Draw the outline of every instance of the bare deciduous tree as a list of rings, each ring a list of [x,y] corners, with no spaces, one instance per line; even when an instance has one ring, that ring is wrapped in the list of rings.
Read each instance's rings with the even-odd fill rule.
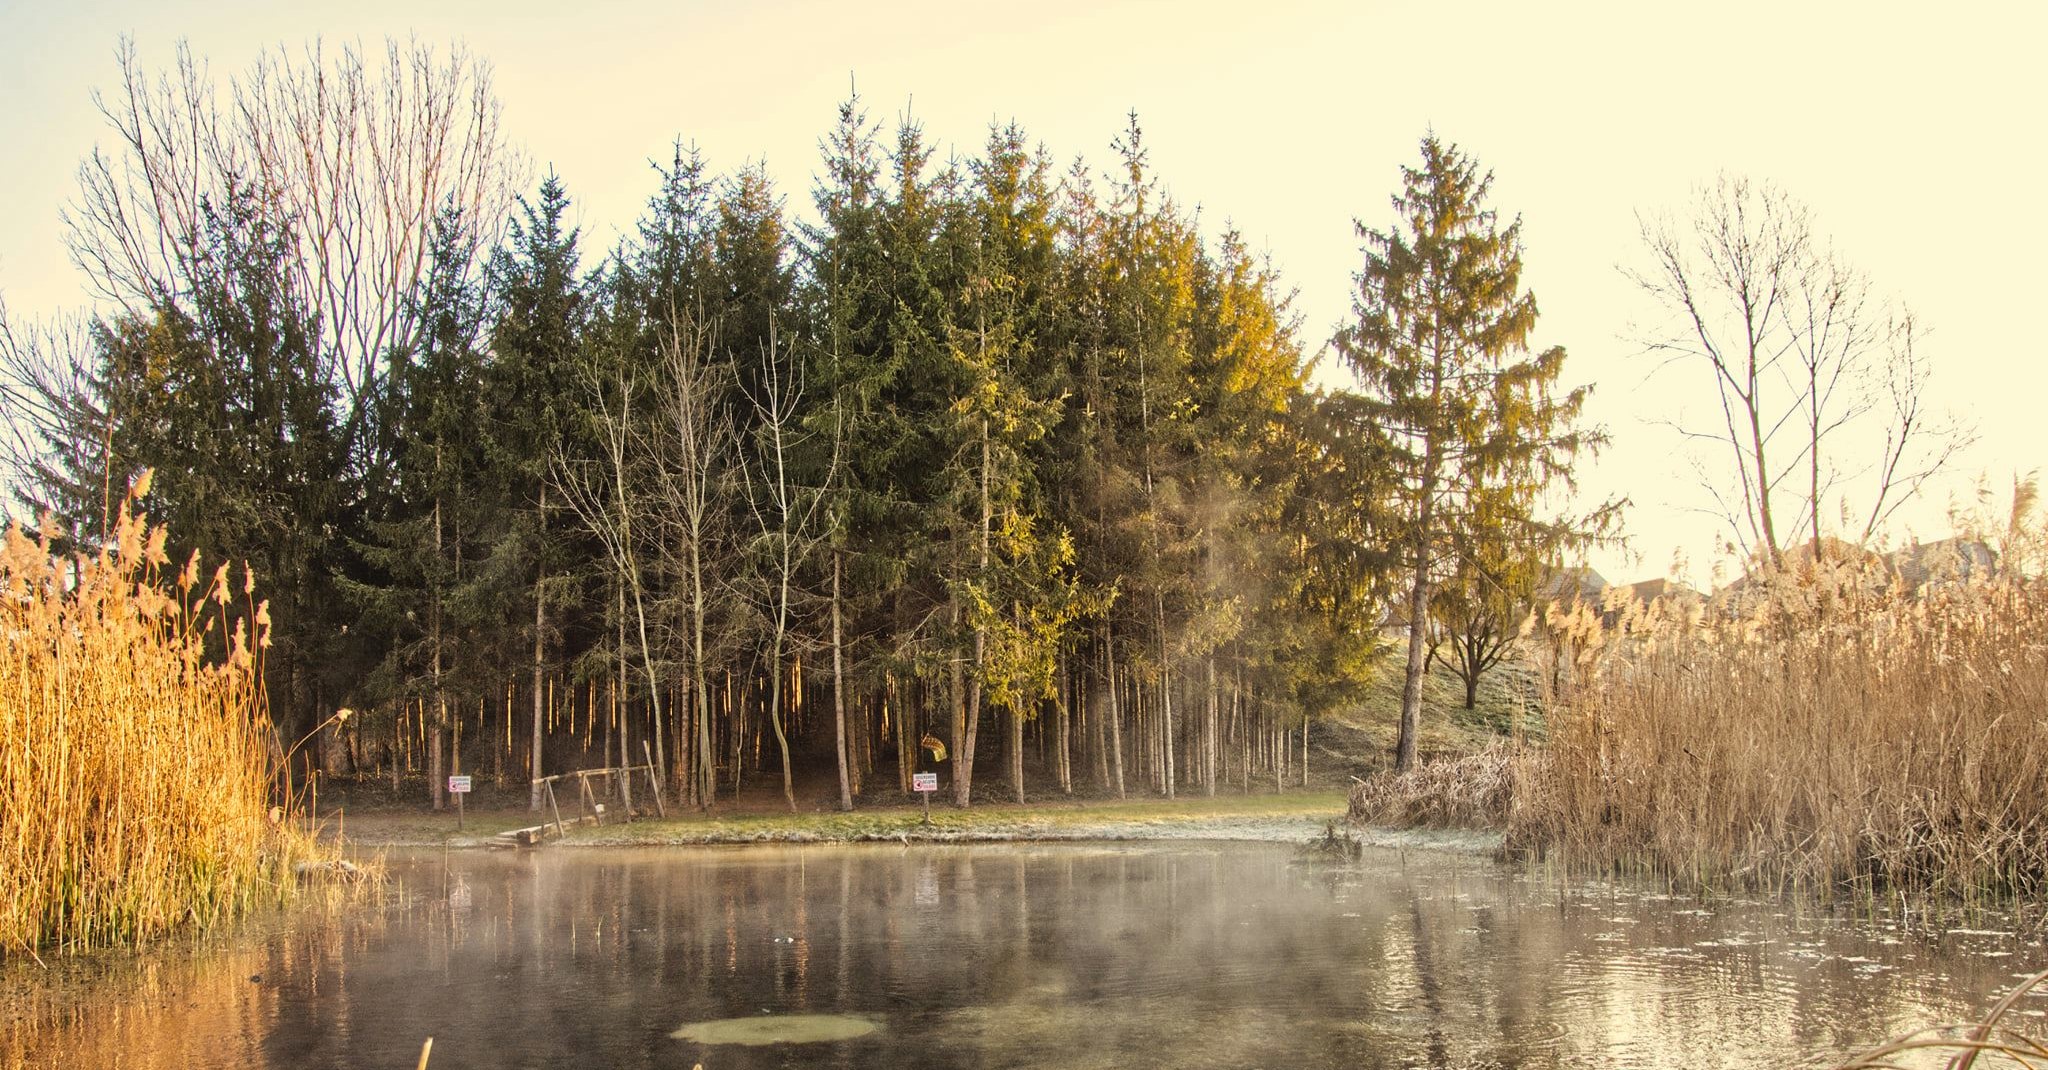
[[[656,769],[665,776],[668,768],[662,682],[650,636],[650,619],[642,545],[647,525],[640,522],[645,505],[639,473],[647,451],[634,414],[634,403],[644,389],[623,361],[614,361],[609,369],[585,368],[585,401],[598,449],[597,458],[577,460],[558,453],[550,460],[553,481],[574,514],[606,550],[619,587],[621,607],[619,660],[622,678],[627,654],[623,640],[625,607],[628,598],[650,705],[650,725]],[[618,765],[634,764],[621,731]]]
[[[1727,459],[1697,465],[1741,549],[1772,567],[1782,567],[1788,549],[1805,540],[1819,557],[1831,505],[1844,518],[1841,533],[1864,543],[1969,440],[1966,432],[1933,419],[1924,402],[1929,370],[1914,346],[1918,337],[1910,312],[1890,310],[1872,296],[1870,281],[1815,236],[1810,210],[1774,186],[1726,175],[1697,192],[1688,217],[1650,216],[1639,221],[1650,264],[1625,273],[1656,302],[1666,321],[1647,332],[1642,344],[1665,365],[1702,372],[1713,382],[1716,408],[1707,420],[1677,426],[1684,437]]]
[[[190,293],[206,212],[221,207],[230,188],[254,195],[267,222],[290,239],[292,284],[319,325],[328,372],[352,412],[374,395],[388,354],[410,350],[420,330],[416,292],[426,269],[436,213],[458,209],[489,244],[523,170],[504,140],[489,65],[455,46],[442,53],[420,42],[387,40],[379,63],[354,43],[330,52],[317,40],[296,52],[282,47],[258,60],[245,77],[229,80],[224,100],[206,67],[181,43],[171,69],[153,74],[143,67],[131,39],[118,47],[119,82],[112,92],[93,95],[116,138],[81,165],[79,197],[65,213],[70,253],[102,297],[131,310],[148,311]]]
[[[689,720],[693,744],[689,764],[692,798],[699,807],[708,806],[715,791],[715,761],[710,733],[710,696],[707,677],[707,628],[717,609],[712,573],[722,522],[728,511],[725,497],[735,442],[730,416],[720,400],[726,389],[724,368],[713,361],[719,344],[717,323],[673,314],[663,344],[663,366],[656,393],[660,411],[650,437],[658,510],[656,523],[665,570],[679,581],[674,584],[686,629],[692,702]]]
[[[801,426],[805,385],[801,365],[778,347],[776,327],[771,319],[762,359],[762,373],[753,403],[755,424],[753,449],[742,454],[742,468],[748,488],[747,498],[758,532],[753,542],[757,573],[752,596],[765,620],[768,635],[770,722],[779,745],[785,798],[792,811],[796,809],[789,747],[783,713],[782,664],[801,603],[807,599],[801,576],[819,547],[829,538],[826,489],[836,483],[841,446],[836,434],[815,482],[805,482],[796,467],[816,433]]]
[[[109,419],[92,378],[93,342],[90,323],[81,317],[65,317],[25,326],[13,323],[4,302],[0,300],[0,415],[0,486],[0,514],[17,507],[33,510],[57,505],[41,498],[51,489],[96,472],[97,486],[71,486],[68,492],[79,501],[98,496],[102,525],[113,517],[113,490],[127,475],[115,473],[108,453]]]

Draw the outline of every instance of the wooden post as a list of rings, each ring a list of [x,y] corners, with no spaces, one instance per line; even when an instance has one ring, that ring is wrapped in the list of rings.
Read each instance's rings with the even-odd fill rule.
[[[643,739],[643,755],[647,761],[646,767],[658,816],[665,818],[665,805],[663,800],[660,780],[657,774],[656,766],[650,752],[647,742]]]
[[[554,777],[548,777],[541,781],[545,789],[549,806],[554,816],[554,821],[558,836],[565,835],[563,823],[554,789]]]

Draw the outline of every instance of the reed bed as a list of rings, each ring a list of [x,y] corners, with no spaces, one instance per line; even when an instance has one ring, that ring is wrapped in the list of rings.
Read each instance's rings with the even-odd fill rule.
[[[1937,894],[1968,900],[2036,895],[2048,889],[2048,587],[2021,574],[1910,591],[1870,561],[1850,558],[1789,571],[1710,604],[1678,608],[1655,605],[1555,608],[1541,624],[1560,662],[1548,744],[1516,761],[1508,843],[1605,870],[1658,876],[1689,885]]]
[[[262,703],[261,659],[268,632],[267,608],[253,603],[253,577],[219,567],[205,580],[197,553],[173,582],[165,583],[165,533],[122,506],[114,544],[93,555],[65,556],[55,551],[53,533],[9,528],[0,551],[0,956],[129,944],[187,926],[207,927],[291,895],[295,866],[317,850],[310,835],[272,800],[267,749],[274,741]]]
[[[1497,829],[1507,822],[1514,778],[1513,752],[1505,746],[1493,746],[1473,754],[1426,761],[1405,772],[1382,771],[1357,784],[1350,794],[1349,817],[1355,823],[1396,827]]]

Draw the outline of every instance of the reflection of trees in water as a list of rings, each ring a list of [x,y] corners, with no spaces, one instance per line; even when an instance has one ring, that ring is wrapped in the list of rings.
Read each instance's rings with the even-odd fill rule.
[[[1963,957],[1874,928],[1798,917],[1775,905],[1717,907],[1713,917],[1680,913],[1693,905],[1583,888],[1566,897],[1475,862],[1376,862],[1361,868],[1305,869],[1270,848],[1024,846],[657,850],[438,855],[397,862],[392,903],[325,922],[301,917],[267,935],[116,960],[93,985],[24,983],[10,970],[2,1066],[293,1067],[410,1065],[425,1034],[452,1064],[686,1066],[703,1052],[668,1036],[683,1023],[762,1014],[860,1013],[884,1024],[877,1035],[815,1052],[822,1065],[1311,1066],[1543,1067],[1610,1063],[1714,1065],[1724,1051],[1754,1050],[1759,1066],[1799,1052],[1852,1048],[1901,1021],[1971,1010],[2005,981],[1999,960]],[[706,1060],[724,1070],[786,1060],[768,1048]]]

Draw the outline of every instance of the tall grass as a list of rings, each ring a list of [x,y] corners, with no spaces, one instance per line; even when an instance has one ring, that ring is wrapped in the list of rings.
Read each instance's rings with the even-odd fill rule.
[[[11,526],[0,549],[0,955],[97,948],[143,940],[185,925],[208,926],[291,894],[294,865],[313,851],[311,838],[270,801],[266,751],[269,731],[262,706],[261,654],[268,641],[267,607],[250,604],[253,576],[233,585],[226,565],[204,580],[196,553],[173,583],[163,583],[165,533],[122,506],[114,544],[93,555],[61,556],[47,531],[35,536]]]
[[[1970,897],[2032,895],[2048,889],[2048,587],[2023,575],[1909,592],[1868,561],[1846,560],[1805,567],[1748,586],[1735,607],[1628,606],[1604,626],[1590,608],[1554,612],[1547,622],[1568,657],[1553,704],[1549,745],[1518,760],[1508,842],[1602,868],[1653,874],[1701,885],[1902,891]]]

